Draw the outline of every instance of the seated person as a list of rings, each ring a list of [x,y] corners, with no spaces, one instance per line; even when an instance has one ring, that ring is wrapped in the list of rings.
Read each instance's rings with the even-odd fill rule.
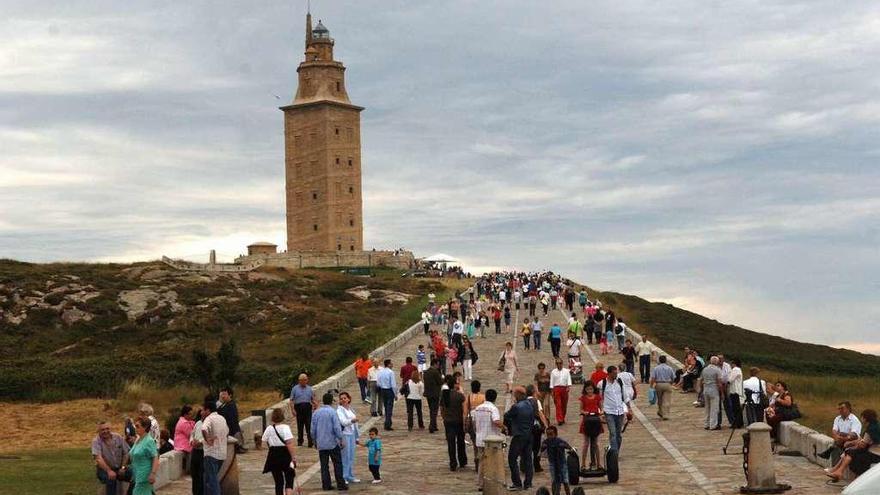
[[[880,462],[880,424],[875,409],[866,409],[861,413],[865,428],[865,432],[861,439],[844,442],[844,454],[834,467],[824,470],[825,474],[835,481],[839,481],[848,467],[856,476],[861,475],[870,468],[872,464]]]
[[[174,449],[174,444],[171,438],[169,430],[163,428],[160,432],[160,440],[158,450],[159,456]]]
[[[835,465],[843,451],[844,444],[849,441],[858,439],[862,431],[862,427],[861,423],[856,415],[852,413],[852,408],[849,401],[843,401],[838,404],[839,415],[834,419],[831,436],[834,441],[833,445],[824,451],[816,455],[824,459],[832,459]]]
[[[102,421],[97,426],[97,436],[92,440],[91,452],[95,462],[97,479],[106,487],[106,495],[117,495],[117,483],[131,480],[131,473],[125,467],[129,460],[129,446],[121,435],[111,431],[110,424]]]
[[[771,398],[770,405],[765,411],[766,419],[767,424],[771,426],[771,438],[776,439],[779,431],[779,424],[783,421],[790,421],[800,417],[799,411],[795,405],[793,398],[785,382],[777,381],[774,387],[775,392],[773,398]]]

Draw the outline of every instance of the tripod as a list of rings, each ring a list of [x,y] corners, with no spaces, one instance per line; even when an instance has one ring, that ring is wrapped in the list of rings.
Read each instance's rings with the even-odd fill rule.
[[[746,388],[745,392],[746,400],[739,406],[739,419],[743,419],[743,427],[759,421],[763,421],[763,414],[762,412],[758,418],[756,407],[759,404],[755,404],[752,398],[752,392]],[[727,451],[735,431],[740,427],[732,427],[729,437],[724,447],[722,447],[723,455],[727,455]]]

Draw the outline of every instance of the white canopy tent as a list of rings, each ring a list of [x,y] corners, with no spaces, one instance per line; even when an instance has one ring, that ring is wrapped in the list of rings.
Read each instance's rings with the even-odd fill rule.
[[[431,256],[422,259],[422,261],[431,263],[454,264],[458,264],[459,260],[449,255],[441,253],[438,253]]]

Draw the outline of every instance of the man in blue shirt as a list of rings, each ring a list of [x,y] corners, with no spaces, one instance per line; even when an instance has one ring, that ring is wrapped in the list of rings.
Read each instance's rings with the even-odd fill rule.
[[[562,332],[561,328],[558,324],[554,322],[550,329],[549,339],[551,344],[551,348],[554,358],[558,358],[560,350],[561,342],[561,338]]]
[[[343,473],[341,453],[341,447],[343,439],[341,424],[335,410],[331,405],[334,399],[332,393],[325,393],[322,398],[323,406],[314,412],[311,419],[310,431],[318,449],[323,491],[334,490],[331,483],[329,463],[332,459],[334,470],[334,475],[339,491],[346,491],[348,487],[343,477]]]
[[[397,386],[394,372],[392,368],[392,362],[389,358],[384,361],[384,369],[380,370],[377,375],[377,384],[383,403],[385,415],[384,428],[387,431],[393,431],[392,424],[393,405],[396,399],[397,390]]]
[[[510,489],[516,491],[532,488],[532,480],[533,476],[532,429],[536,416],[536,409],[527,398],[525,389],[519,385],[513,389],[513,394],[517,402],[504,414],[504,423],[509,433],[512,437],[508,452],[508,462],[511,472],[512,485]],[[520,467],[521,465],[525,475],[524,481],[520,477]]]
[[[307,374],[303,373],[298,376],[298,383],[291,388],[290,398],[291,410],[297,421],[298,445],[302,447],[303,441],[303,430],[305,429],[308,439],[308,447],[313,448],[313,438],[310,429],[312,414],[313,409],[316,407],[313,389],[308,383],[308,378]]]

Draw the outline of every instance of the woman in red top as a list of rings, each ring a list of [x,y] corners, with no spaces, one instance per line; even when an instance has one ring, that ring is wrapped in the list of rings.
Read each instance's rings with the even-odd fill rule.
[[[585,469],[588,449],[590,453],[589,470],[601,469],[599,437],[603,432],[602,421],[601,406],[602,398],[592,383],[588,382],[584,386],[580,399],[582,420],[580,428],[580,433],[584,435],[583,454],[581,461],[581,470]]]
[[[596,386],[607,377],[607,373],[604,368],[604,364],[601,362],[597,362],[595,366],[595,371],[590,375],[590,380],[594,386]]]

